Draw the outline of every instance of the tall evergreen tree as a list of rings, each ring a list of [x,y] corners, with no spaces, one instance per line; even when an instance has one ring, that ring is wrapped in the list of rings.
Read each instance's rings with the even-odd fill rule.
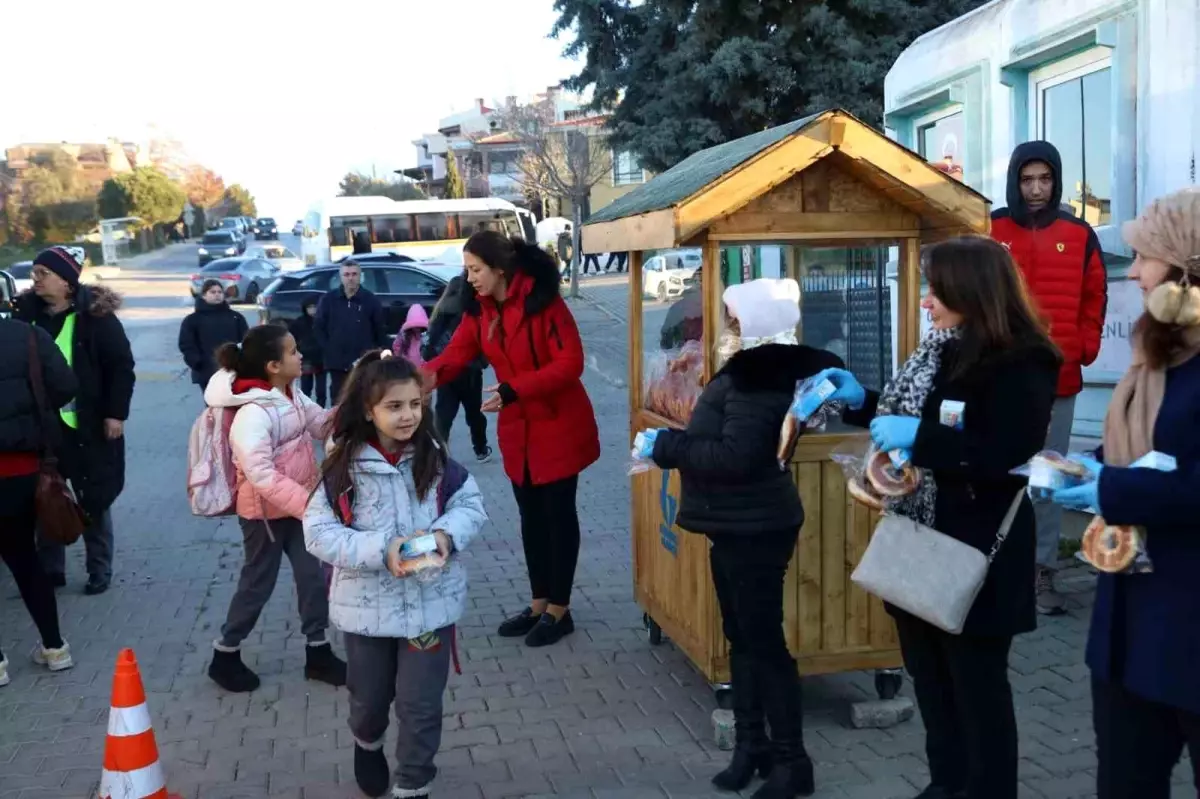
[[[730,0],[554,0],[559,17],[552,34],[568,38],[566,54],[582,58],[583,68],[565,84],[571,90],[591,89],[595,109],[612,109],[610,124],[614,146],[634,150],[646,168],[660,172],[700,149],[831,107],[843,107],[870,124],[882,126],[883,78],[902,50],[918,36],[982,4],[986,0],[760,0],[754,3]]]
[[[444,199],[457,199],[466,197],[465,187],[457,165],[457,159],[452,151],[448,150],[446,157],[447,164],[443,195]]]

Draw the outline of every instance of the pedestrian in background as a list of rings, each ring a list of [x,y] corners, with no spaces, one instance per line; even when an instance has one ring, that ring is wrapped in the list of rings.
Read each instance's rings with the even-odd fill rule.
[[[90,595],[103,594],[111,585],[115,539],[110,508],[124,488],[125,470],[124,424],[129,415],[135,380],[135,365],[128,338],[116,312],[121,306],[121,296],[101,285],[84,286],[79,282],[86,255],[80,247],[57,246],[41,251],[34,260],[32,289],[17,297],[16,317],[48,332],[78,379],[79,388],[74,402],[60,409],[61,446],[57,451],[61,473],[68,479],[90,522],[83,534],[88,580],[84,592]],[[43,541],[40,554],[52,582],[59,587],[66,585],[65,547]]]
[[[317,298],[309,298],[302,303],[300,316],[288,322],[288,328],[296,342],[302,358],[301,390],[323,408],[327,405],[327,383],[321,346],[315,331],[315,319],[318,302]]]
[[[569,604],[581,541],[576,496],[579,474],[598,459],[600,450],[596,418],[582,379],[584,367],[583,348],[575,321],[561,294],[554,258],[536,246],[494,231],[473,233],[464,246],[464,261],[473,293],[466,296],[463,318],[445,350],[426,364],[426,391],[451,383],[483,355],[492,366],[500,383],[484,390],[492,394],[482,403],[483,412],[498,412],[497,437],[507,476],[511,480],[521,519],[521,533],[531,590],[530,605],[498,626],[500,637],[524,637],[528,647],[551,645],[575,630]]]
[[[476,459],[480,464],[489,461],[493,452],[487,441],[487,420],[481,409],[483,398],[483,371],[487,364],[480,356],[467,366],[457,378],[438,387],[434,404],[435,418],[440,435],[447,443],[460,406],[464,413]],[[465,272],[452,279],[434,308],[428,331],[428,342],[423,352],[424,360],[433,360],[445,350],[462,320],[467,293],[472,291]]]
[[[1050,335],[1063,356],[1052,414],[1044,447],[1065,454],[1069,451],[1076,397],[1082,389],[1082,367],[1094,362],[1100,350],[1107,300],[1107,275],[1098,238],[1088,223],[1062,208],[1063,173],[1059,151],[1047,141],[1021,143],[1012,154],[1008,170],[1007,207],[994,210],[991,235],[1008,249],[1022,273],[1035,308],[1049,326]],[[1037,536],[1037,612],[1055,616],[1065,612],[1065,602],[1054,586],[1063,516],[1060,508],[1049,502],[1035,505]]]
[[[40,455],[48,444],[56,453],[61,440],[58,424],[44,424],[75,397],[79,382],[47,332],[14,320],[0,319],[0,554],[40,635],[39,645],[33,650],[34,661],[56,672],[73,666],[69,645],[61,635],[54,585],[44,570],[36,549],[36,515],[35,496],[40,470]],[[32,349],[40,364],[46,407],[38,407],[31,383],[31,337],[36,343]],[[0,652],[0,687],[10,682],[8,658]]]
[[[420,366],[425,362],[422,353],[423,344],[426,340],[429,326],[429,319],[424,308],[418,303],[413,303],[408,309],[405,321],[393,341],[392,351],[394,355],[406,358],[415,365]]]
[[[712,780],[721,790],[738,791],[747,787],[756,771],[768,780],[753,796],[768,799],[810,795],[814,790],[813,765],[804,747],[800,680],[784,634],[784,581],[805,515],[791,472],[778,468],[779,431],[792,403],[797,382],[843,363],[835,355],[797,343],[796,329],[800,322],[800,287],[794,280],[760,279],[727,288],[723,294],[729,322],[721,337],[724,364],[699,396],[686,430],[657,429],[647,455],[663,470],[678,469],[682,483],[678,526],[709,537],[711,570],[730,653],[736,745],[732,763]]]
[[[1024,489],[1026,479],[1009,474],[1041,449],[1049,422],[1061,360],[1025,293],[1021,277],[1005,248],[988,238],[951,239],[930,248],[925,271],[930,288],[921,305],[932,317],[933,328],[881,393],[864,391],[852,374],[842,369],[824,373],[839,388],[831,398],[846,400],[845,422],[870,427],[872,441],[880,451],[906,450],[922,478],[916,491],[887,505],[890,512],[907,517],[987,553],[999,546],[960,635],[951,634],[888,604],[897,627],[904,664],[910,675],[924,724],[931,784],[918,799],[1016,799],[1018,792],[1018,736],[1007,665],[1013,637],[1036,628],[1034,513]],[[942,411],[945,401],[962,402],[961,425],[954,425]],[[1019,495],[1019,507],[1006,539],[999,540],[1001,524]]]
[[[324,436],[328,413],[302,394],[293,393],[293,384],[300,375],[302,359],[292,335],[281,325],[266,324],[251,329],[241,344],[224,344],[216,355],[221,369],[209,383],[205,396],[208,406],[237,409],[228,436],[237,473],[236,511],[243,536],[245,556],[238,584],[214,650],[208,674],[217,684],[231,692],[253,691],[261,684],[258,676],[241,661],[240,645],[254,628],[275,587],[284,554],[292,566],[306,647],[305,677],[337,686],[345,685],[345,663],[335,656],[328,639],[328,601],[325,579],[319,562],[305,549],[302,521],[309,496],[319,480],[313,440]]]
[[[347,653],[347,685],[350,695],[349,726],[355,741],[355,776],[360,789],[369,796],[380,797],[389,789],[389,767],[382,749],[394,700],[397,724],[394,797],[425,797],[437,771],[434,760],[440,746],[444,695],[455,644],[456,626],[467,606],[467,574],[461,555],[487,519],[479,487],[462,466],[449,460],[423,402],[420,374],[410,361],[378,351],[366,354],[353,373],[333,422],[334,445],[323,465],[323,486],[316,489],[303,520],[308,551],[335,568],[330,597],[331,620],[344,634]],[[399,549],[407,541],[426,532],[436,537],[436,559],[444,566],[419,577],[407,569]]]
[[[1099,462],[1089,463],[1093,479],[1082,487],[1056,492],[1055,502],[1076,510],[1095,508],[1109,525],[1141,527],[1152,569],[1149,573],[1098,575],[1086,658],[1092,674],[1093,714],[1097,745],[1097,794],[1100,799],[1165,799],[1172,794],[1171,776],[1185,746],[1189,752],[1194,784],[1200,796],[1200,592],[1195,585],[1200,569],[1200,433],[1196,415],[1200,400],[1200,302],[1185,289],[1200,284],[1200,192],[1191,187],[1158,200],[1124,228],[1124,240],[1137,255],[1129,275],[1141,287],[1147,308],[1134,327],[1132,365],[1115,388],[1105,420]],[[1175,457],[1175,471],[1128,467],[1151,450]]]
[[[362,267],[351,259],[342,263],[339,271],[341,285],[325,294],[319,301],[314,323],[314,329],[330,381],[330,400],[333,405],[337,404],[342,386],[355,362],[367,351],[389,345],[383,307],[375,295],[362,286]]]
[[[186,364],[190,369],[192,382],[200,387],[202,396],[209,380],[217,370],[215,351],[223,344],[240,342],[248,331],[248,324],[244,316],[227,303],[224,288],[220,281],[209,279],[202,284],[200,295],[196,298],[194,311],[182,320],[178,340],[178,345]]]

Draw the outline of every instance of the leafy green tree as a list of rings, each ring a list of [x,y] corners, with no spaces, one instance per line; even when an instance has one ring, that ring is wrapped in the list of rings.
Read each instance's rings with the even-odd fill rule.
[[[94,191],[88,183],[76,159],[62,150],[53,150],[35,158],[33,166],[25,172],[16,191],[9,198],[9,228],[15,239],[27,242],[69,241],[95,224],[96,214]]]
[[[448,151],[446,157],[446,175],[444,184],[443,197],[447,199],[457,199],[466,197],[466,192],[464,183],[458,169],[457,160],[452,151]]]
[[[902,50],[918,36],[982,4],[985,0],[760,0],[754,3],[700,0],[554,0],[559,16],[551,35],[569,37],[565,54],[582,59],[583,68],[563,85],[576,92],[591,88],[593,109],[612,111],[609,124],[613,146],[636,152],[645,168],[660,172],[700,149],[831,107],[843,107],[869,124],[882,125],[883,78]]]
[[[339,184],[339,196],[386,196],[398,201],[421,199],[425,199],[426,195],[417,186],[410,182],[386,180],[371,177],[359,172],[351,171],[346,174]]]
[[[187,200],[184,190],[155,168],[151,167],[139,167],[133,171],[116,176],[105,181],[97,199],[97,205],[103,218],[138,217],[147,225],[174,223],[179,217]]]
[[[249,216],[254,217],[258,215],[256,203],[250,192],[239,184],[232,184],[225,191],[223,202],[225,209],[225,216]]]

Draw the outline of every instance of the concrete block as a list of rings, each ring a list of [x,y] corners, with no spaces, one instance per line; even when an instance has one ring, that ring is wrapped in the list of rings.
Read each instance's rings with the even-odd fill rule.
[[[914,703],[910,698],[901,696],[888,700],[876,700],[853,703],[850,710],[850,721],[852,726],[859,729],[868,728],[884,729],[894,726],[909,719],[914,715],[915,709]]]

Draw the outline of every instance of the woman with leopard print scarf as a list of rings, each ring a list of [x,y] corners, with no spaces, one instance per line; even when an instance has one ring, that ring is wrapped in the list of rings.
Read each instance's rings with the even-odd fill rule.
[[[1060,357],[1032,308],[1019,272],[1004,247],[989,239],[971,237],[942,242],[929,250],[924,271],[930,289],[920,305],[931,314],[934,327],[880,394],[865,391],[848,371],[832,370],[826,374],[839,389],[832,398],[848,402],[845,421],[870,428],[873,441],[883,451],[903,450],[922,476],[917,492],[889,503],[888,512],[904,515],[988,553],[1002,520],[1023,480],[1008,473],[1041,449],[1049,423]],[[1007,668],[1013,636],[1035,629],[1035,534],[1033,508],[1026,498],[959,635],[952,635],[889,605],[926,729],[931,784],[918,799],[1015,799],[1017,795],[1017,732]],[[945,424],[944,402],[964,403],[957,425]]]

